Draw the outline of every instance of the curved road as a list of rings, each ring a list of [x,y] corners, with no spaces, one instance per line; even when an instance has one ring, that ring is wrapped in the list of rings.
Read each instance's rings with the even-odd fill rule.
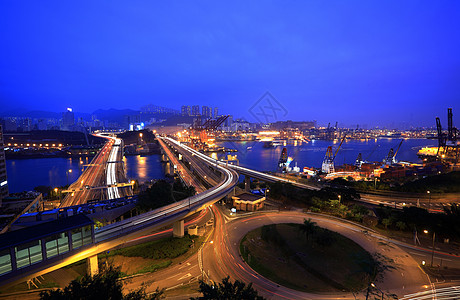
[[[210,276],[218,281],[228,275],[234,280],[238,279],[247,282],[253,282],[255,288],[264,296],[271,299],[354,299],[353,295],[344,293],[333,295],[321,295],[302,292],[283,287],[263,277],[251,269],[242,259],[239,254],[239,244],[244,235],[248,232],[264,225],[278,223],[302,223],[305,218],[310,218],[320,226],[339,233],[353,240],[370,253],[378,253],[395,262],[391,264],[394,269],[389,269],[384,272],[382,281],[375,282],[376,286],[387,293],[394,293],[401,296],[420,291],[425,286],[430,287],[430,281],[418,266],[417,262],[404,251],[394,244],[388,243],[363,232],[362,228],[352,224],[322,216],[295,212],[275,212],[259,213],[226,222],[227,217],[218,209],[213,207],[216,223],[216,231],[214,235],[214,243],[206,247],[204,251],[204,269],[210,271]]]

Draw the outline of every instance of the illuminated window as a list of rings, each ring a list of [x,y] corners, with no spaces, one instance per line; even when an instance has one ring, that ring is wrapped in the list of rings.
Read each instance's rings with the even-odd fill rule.
[[[41,243],[40,239],[32,242],[21,245],[15,247],[16,260],[17,268],[22,268],[38,262],[42,261]]]
[[[91,230],[91,226],[89,225],[82,228],[83,244],[84,245],[91,244],[92,242]]]
[[[68,239],[68,235],[66,231],[62,233],[58,234],[45,238],[47,258],[50,258],[55,256],[66,252],[69,251]]]
[[[76,228],[78,229],[74,229],[71,231],[72,237],[72,245],[73,249],[75,249],[80,247],[83,245],[82,242],[82,228]]]
[[[0,275],[7,273],[11,271],[12,271],[11,257],[9,249],[5,249],[5,250],[0,251]]]

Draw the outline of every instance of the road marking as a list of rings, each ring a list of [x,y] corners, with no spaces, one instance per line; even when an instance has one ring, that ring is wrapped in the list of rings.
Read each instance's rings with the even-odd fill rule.
[[[181,269],[183,268],[191,265],[188,261],[187,264],[185,264],[178,268]]]
[[[179,278],[178,281],[181,280],[185,279],[192,276],[191,273],[187,273],[187,274]]]
[[[409,252],[409,253],[419,256],[423,257],[428,256],[429,256],[429,253],[423,254],[410,251]],[[434,259],[437,259],[445,261],[453,261],[450,259],[438,257],[434,257]]]

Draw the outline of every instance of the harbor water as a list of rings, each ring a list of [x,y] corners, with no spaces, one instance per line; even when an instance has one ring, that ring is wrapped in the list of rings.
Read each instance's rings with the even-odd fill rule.
[[[245,142],[219,142],[217,145],[238,150],[229,154],[236,155],[240,165],[262,171],[276,171],[278,162],[283,146],[287,148],[288,154],[292,159],[291,168],[296,165],[301,168],[306,167],[320,168],[328,146],[332,146],[334,154],[341,141],[336,142],[330,141],[317,140],[302,143],[279,145],[269,148],[264,148],[264,143],[255,141]],[[84,165],[89,163],[92,159],[66,158],[42,158],[38,159],[15,159],[6,161],[9,190],[12,193],[30,190],[37,186],[43,185],[52,187],[63,186],[76,180],[81,173]],[[362,159],[369,161],[383,161],[392,147],[396,151],[401,139],[385,139],[359,140],[350,140],[343,143],[335,158],[335,164],[340,165],[345,163],[353,164],[359,153],[362,153]],[[125,171],[129,179],[136,179],[142,182],[153,179],[165,178],[159,155],[150,155],[148,156],[128,156],[124,158]],[[420,139],[404,140],[396,156],[397,161],[421,162],[416,153],[422,147],[436,145],[436,140]],[[211,153],[211,157],[226,158],[226,153]]]

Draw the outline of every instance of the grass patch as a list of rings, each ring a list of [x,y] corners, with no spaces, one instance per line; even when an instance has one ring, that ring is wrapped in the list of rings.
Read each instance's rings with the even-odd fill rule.
[[[193,244],[192,240],[194,240],[196,245],[199,237],[186,235],[182,238],[170,237],[137,245],[111,251],[107,256],[119,255],[127,257],[140,257],[148,259],[153,259],[157,260],[162,259],[172,259],[184,254],[190,249],[192,244]],[[106,257],[104,253],[102,257]]]
[[[259,228],[248,233],[240,243],[240,251],[244,260],[257,272],[273,281],[290,288],[308,292],[358,291],[366,287],[370,280],[374,278],[377,265],[372,256],[353,241],[337,233],[317,226],[308,236],[308,240],[300,224],[274,224]]]
[[[32,285],[30,289],[29,288],[26,282],[24,282],[5,288],[0,291],[0,294],[6,294],[19,292],[26,291],[31,291],[39,289],[49,289],[59,287],[57,283],[52,280],[48,274],[44,274],[43,278],[39,278],[40,282],[34,281],[38,288]]]
[[[166,268],[172,264],[172,260],[168,260],[163,262],[157,263],[153,263],[144,267],[134,274],[141,274],[145,273],[154,272],[160,269]]]

